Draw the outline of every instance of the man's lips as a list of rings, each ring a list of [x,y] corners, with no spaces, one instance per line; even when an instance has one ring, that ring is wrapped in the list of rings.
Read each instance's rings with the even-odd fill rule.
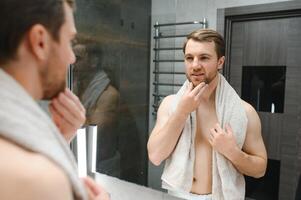
[[[204,81],[207,85],[209,82],[210,81],[206,78],[205,77],[205,73],[199,73],[197,74],[191,74],[191,77],[194,78],[199,79],[204,78],[206,79]]]
[[[191,76],[196,77],[200,77],[206,75],[203,73],[199,73],[201,74],[191,74]]]

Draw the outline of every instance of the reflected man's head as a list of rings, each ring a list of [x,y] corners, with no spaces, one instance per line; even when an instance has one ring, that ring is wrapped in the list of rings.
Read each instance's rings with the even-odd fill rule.
[[[99,72],[103,70],[102,61],[102,50],[101,46],[97,41],[89,40],[85,38],[78,36],[74,45],[73,48],[76,58],[76,62],[74,63],[72,72],[73,76],[73,91],[80,97],[87,88],[89,84],[94,78],[97,74]]]
[[[83,43],[79,43],[74,45],[73,49],[76,57],[76,61],[74,64],[74,72],[88,71],[96,73],[96,71],[101,70],[102,51],[101,46],[102,45],[98,44],[95,40],[95,42]]]
[[[67,67],[76,60],[71,47],[71,41],[74,37],[76,33],[73,16],[73,10],[76,3],[72,0],[28,0],[24,1],[16,0],[0,0],[0,66],[7,66],[11,63],[23,63],[25,68],[29,65],[37,71],[42,89],[41,98],[49,99],[55,96],[65,88]]]
[[[217,58],[220,58],[225,55],[225,45],[223,37],[216,31],[209,29],[199,29],[195,31],[194,31],[187,36],[187,40],[185,42],[183,46],[183,51],[185,55],[186,46],[188,41],[188,40],[192,39],[198,42],[214,42],[215,46],[215,51],[217,55]]]
[[[213,30],[207,29],[200,29],[195,31],[188,35],[183,47],[183,50],[185,58],[186,75],[188,80],[192,82],[194,86],[198,85],[202,82],[210,83],[216,76],[218,72],[222,67],[224,63],[225,57],[225,46],[223,37],[217,32]]]

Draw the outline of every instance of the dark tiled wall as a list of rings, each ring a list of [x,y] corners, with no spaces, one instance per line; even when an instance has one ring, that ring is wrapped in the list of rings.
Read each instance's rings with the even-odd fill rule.
[[[117,118],[107,129],[100,125],[98,136],[98,146],[99,152],[97,166],[98,171],[119,177],[126,180],[145,185],[147,182],[147,166],[148,160],[146,150],[148,131],[149,69],[149,46],[150,20],[151,0],[77,0],[76,23],[78,31],[79,44],[83,41],[90,43],[97,43],[101,49],[101,55],[97,55],[100,59],[101,68],[107,73],[111,81],[111,85],[117,90],[119,96],[117,114]],[[110,146],[115,148],[110,150],[113,156],[118,152],[118,162],[112,162],[114,166],[109,167],[116,170],[118,171],[107,170],[102,168],[102,155],[106,152],[100,149],[103,147]],[[87,87],[89,80],[89,76],[83,76],[78,72],[79,82],[73,84],[82,84],[77,94],[81,94]],[[88,70],[88,74],[93,75],[96,71]],[[112,138],[107,135],[111,131]]]

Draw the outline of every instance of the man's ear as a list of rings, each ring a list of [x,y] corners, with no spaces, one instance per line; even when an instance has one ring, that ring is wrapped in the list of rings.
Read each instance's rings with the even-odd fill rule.
[[[36,24],[29,30],[28,35],[28,42],[34,57],[36,57],[39,61],[43,61],[47,59],[50,49],[50,35],[48,31],[47,31],[45,27],[39,24]]]
[[[218,68],[219,70],[222,69],[225,61],[225,56],[223,56],[219,58],[218,63]]]

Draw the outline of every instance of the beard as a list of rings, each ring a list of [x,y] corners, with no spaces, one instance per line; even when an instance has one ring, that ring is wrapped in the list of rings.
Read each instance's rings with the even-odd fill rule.
[[[209,84],[214,80],[218,73],[218,72],[213,75],[212,77],[208,77],[207,75],[204,75],[204,78],[200,79],[202,80],[193,81],[190,75],[186,72],[186,76],[188,80],[192,83],[193,83],[193,87],[195,87],[201,83],[204,82],[205,84]]]
[[[40,75],[42,82],[43,91],[43,95],[42,99],[45,100],[50,100],[57,96],[58,96],[58,94],[64,91],[66,87],[66,78],[65,80],[66,74],[63,77],[65,78],[57,78],[62,76],[60,76],[56,74],[50,69],[52,67],[49,65],[45,66],[44,66],[43,70],[40,71]]]
[[[54,98],[60,94],[58,93],[64,92],[64,91],[66,87],[66,83],[65,81],[61,81],[60,84],[56,83],[55,84],[53,83],[54,84],[49,83],[48,86],[44,92],[43,96],[43,100],[50,100]]]

